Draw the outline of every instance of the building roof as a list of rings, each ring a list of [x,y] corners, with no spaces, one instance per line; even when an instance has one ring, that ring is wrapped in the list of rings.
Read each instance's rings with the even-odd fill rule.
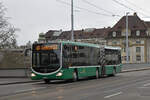
[[[53,35],[56,30],[49,30],[45,35],[46,39],[48,37],[54,36]]]
[[[77,39],[81,39],[96,38],[105,38],[107,36],[108,32],[110,29],[110,27],[106,28],[101,28],[97,29],[95,28],[91,28],[79,30],[75,30],[74,33],[74,38]],[[56,30],[49,30],[45,35],[46,38],[51,40],[52,38],[52,40],[55,39],[65,39],[69,40],[71,37],[71,31],[62,31],[61,35],[60,33],[59,36],[54,35],[54,32],[55,34]]]
[[[146,24],[149,29],[150,27],[150,21],[145,21],[145,25]]]
[[[147,26],[144,21],[139,18],[135,12],[134,15],[130,16],[128,16],[128,28],[131,30],[138,30],[136,29],[140,30],[144,30],[147,29]],[[126,16],[124,16],[112,27],[111,31],[116,31],[121,30],[126,28]]]
[[[121,33],[123,29],[126,29],[126,16],[123,16],[112,28],[108,27],[109,28],[97,28],[99,29],[94,28],[90,28],[79,30],[75,30],[74,33],[74,39],[86,39],[103,38],[112,38],[112,32],[116,31],[117,35],[116,37],[118,37],[122,36]],[[150,29],[150,21],[144,21],[140,19],[136,13],[135,13],[132,15],[128,16],[128,28],[133,32],[131,32],[133,37],[136,36],[136,31],[139,30],[140,30],[141,34],[141,36],[146,36],[145,30],[146,31],[149,27]],[[55,39],[70,40],[71,38],[71,31],[54,30],[49,30],[45,35],[46,40],[57,40]]]

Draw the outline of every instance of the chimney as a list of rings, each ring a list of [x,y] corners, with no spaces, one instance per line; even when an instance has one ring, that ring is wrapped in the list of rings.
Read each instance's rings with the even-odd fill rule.
[[[137,16],[137,13],[135,11],[133,15],[136,16]]]

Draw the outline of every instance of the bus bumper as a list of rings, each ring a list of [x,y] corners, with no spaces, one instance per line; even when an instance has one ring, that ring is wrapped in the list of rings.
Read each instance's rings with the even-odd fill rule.
[[[30,76],[32,80],[40,80],[47,79],[54,80],[58,80],[71,79],[73,78],[73,71],[75,70],[71,69],[66,69],[68,70],[62,70],[54,74],[46,75],[39,74],[32,72]]]

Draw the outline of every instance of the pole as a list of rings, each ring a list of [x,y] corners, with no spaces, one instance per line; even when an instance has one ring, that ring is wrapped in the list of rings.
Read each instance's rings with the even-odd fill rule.
[[[74,21],[73,8],[73,0],[71,0],[71,40],[74,41]]]
[[[128,16],[129,12],[127,12],[126,15],[126,63],[129,63],[129,59],[128,48],[129,48],[128,45]]]

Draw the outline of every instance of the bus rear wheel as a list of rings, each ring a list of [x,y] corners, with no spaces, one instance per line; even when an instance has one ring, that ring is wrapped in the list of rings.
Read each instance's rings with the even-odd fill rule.
[[[76,81],[78,81],[78,76],[76,71],[74,71],[73,74],[73,79],[74,83]]]
[[[112,74],[108,76],[115,76],[116,74],[116,69],[114,67]]]
[[[115,76],[116,74],[116,69],[114,67],[113,71],[112,76]]]
[[[50,80],[48,79],[44,79],[44,81],[46,84],[50,83]]]
[[[97,67],[96,72],[96,79],[100,78],[99,71]]]

